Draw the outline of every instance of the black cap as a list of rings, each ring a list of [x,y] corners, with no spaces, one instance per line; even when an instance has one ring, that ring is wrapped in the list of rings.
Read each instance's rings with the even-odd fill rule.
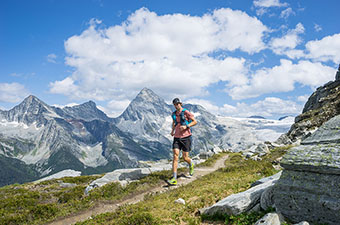
[[[180,99],[178,98],[174,98],[176,99],[172,99],[174,100],[172,101],[174,105],[179,104],[177,103],[181,103]]]

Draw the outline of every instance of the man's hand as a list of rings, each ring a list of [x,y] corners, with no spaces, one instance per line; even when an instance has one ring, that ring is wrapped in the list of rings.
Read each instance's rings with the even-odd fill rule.
[[[174,130],[171,131],[171,136],[174,136]]]

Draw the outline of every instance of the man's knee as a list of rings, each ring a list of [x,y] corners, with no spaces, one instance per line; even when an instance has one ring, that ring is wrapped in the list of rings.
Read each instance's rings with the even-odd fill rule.
[[[179,156],[179,151],[174,151],[173,154],[173,158],[174,160],[178,160]]]
[[[183,154],[183,160],[185,161],[189,161],[190,159],[191,158],[187,155],[189,154]]]

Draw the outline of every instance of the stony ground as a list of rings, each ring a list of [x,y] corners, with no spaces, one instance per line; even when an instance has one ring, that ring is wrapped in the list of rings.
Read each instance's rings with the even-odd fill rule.
[[[150,194],[157,193],[161,193],[177,188],[181,186],[186,185],[192,182],[200,177],[204,176],[217,170],[224,167],[224,161],[228,158],[228,154],[217,160],[213,166],[209,167],[205,167],[195,168],[195,172],[193,176],[189,176],[186,174],[180,174],[178,178],[178,182],[177,186],[170,186],[165,182],[156,187],[144,192],[127,198],[121,201],[113,203],[100,203],[96,205],[96,206],[85,211],[80,212],[74,215],[49,223],[51,225],[58,225],[73,224],[77,222],[86,220],[93,216],[104,213],[108,212],[112,212],[116,210],[120,205],[129,204],[134,204],[138,202],[143,200],[145,195]]]

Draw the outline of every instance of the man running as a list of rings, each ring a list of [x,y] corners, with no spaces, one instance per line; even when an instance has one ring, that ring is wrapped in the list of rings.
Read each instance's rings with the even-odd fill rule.
[[[189,153],[191,149],[191,144],[192,140],[190,127],[195,126],[197,122],[194,117],[194,115],[187,110],[182,107],[182,103],[178,98],[173,99],[173,104],[176,110],[172,115],[173,120],[172,127],[171,136],[174,136],[173,146],[173,161],[172,165],[173,173],[173,178],[167,181],[171,185],[177,185],[177,169],[180,150],[182,150],[183,159],[189,164],[189,173],[192,177],[194,170],[194,165],[189,157]]]

